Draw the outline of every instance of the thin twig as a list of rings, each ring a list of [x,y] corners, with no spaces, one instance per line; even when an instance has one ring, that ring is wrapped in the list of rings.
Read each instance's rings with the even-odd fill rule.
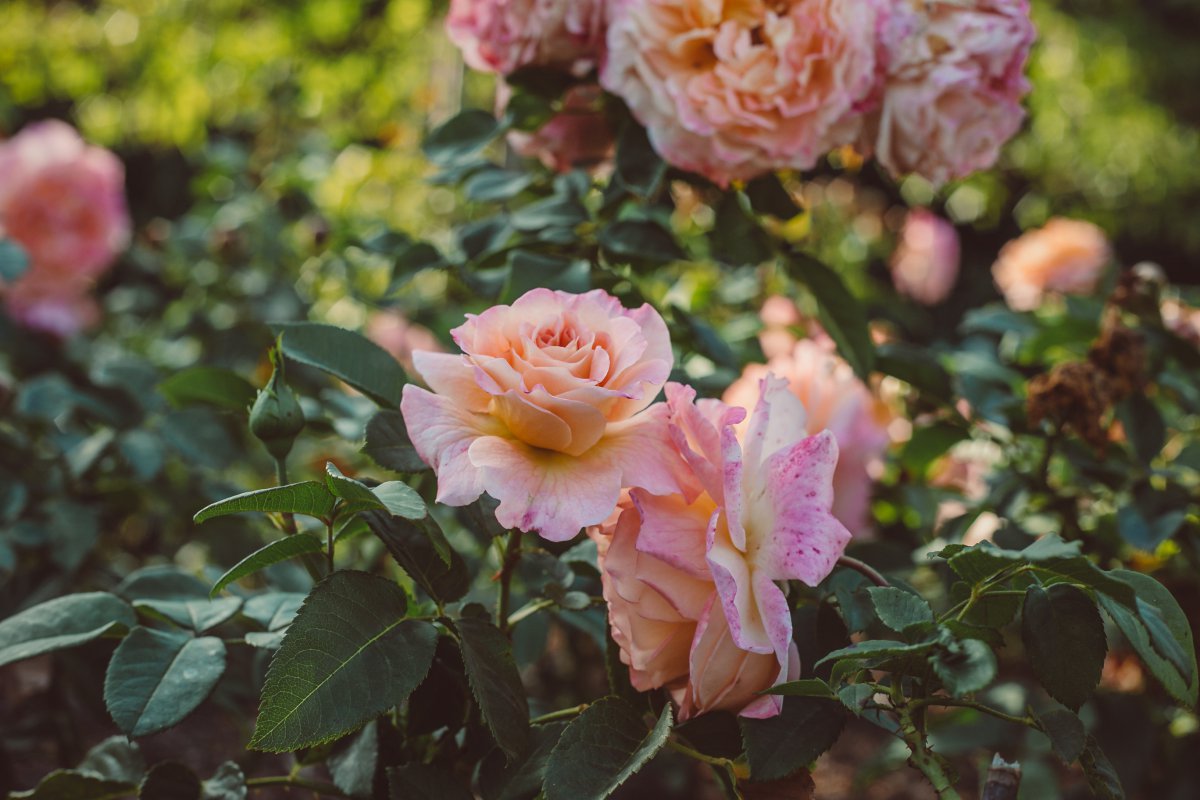
[[[509,610],[511,595],[511,578],[520,557],[520,545],[521,535],[520,531],[514,530],[509,532],[507,541],[503,552],[500,571],[497,578],[500,584],[497,602],[497,625],[501,631],[507,632],[509,625]]]
[[[334,785],[295,776],[272,776],[268,777],[250,778],[246,780],[246,788],[255,789],[273,786],[284,786],[307,790],[322,795],[344,798],[349,797]]]
[[[878,586],[885,587],[891,586],[885,577],[871,566],[860,560],[843,554],[838,560],[838,565],[854,570],[858,572],[866,577]]]
[[[529,720],[531,725],[539,725],[563,719],[567,719],[579,715],[589,707],[589,704],[585,703],[574,707],[562,709],[535,717]]]

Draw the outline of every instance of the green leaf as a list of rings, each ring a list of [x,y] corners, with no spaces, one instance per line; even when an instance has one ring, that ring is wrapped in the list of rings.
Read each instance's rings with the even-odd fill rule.
[[[774,717],[763,719],[739,718],[752,778],[756,781],[770,781],[784,778],[807,766],[832,746],[840,735],[847,719],[847,711],[841,701],[810,697],[789,697],[784,701],[782,713]]]
[[[250,382],[231,370],[208,366],[195,366],[175,373],[158,384],[158,391],[176,407],[198,404],[209,405],[237,412],[245,412],[255,400],[256,389]]]
[[[1079,760],[1090,788],[1098,800],[1125,800],[1126,795],[1116,770],[1093,737],[1087,736],[1087,743]]]
[[[467,593],[470,585],[470,575],[460,554],[449,547],[442,532],[435,519],[429,514],[416,522],[381,511],[369,511],[362,514],[371,530],[385,545],[393,557],[411,578],[430,596],[444,603],[457,600]]]
[[[105,704],[118,727],[129,736],[140,737],[169,728],[181,721],[205,700],[225,670],[225,646],[221,639],[214,637],[197,638],[181,631],[161,631],[137,626],[118,646],[107,669],[104,686]]]
[[[439,166],[448,166],[468,158],[486,146],[502,132],[499,121],[490,113],[476,109],[469,109],[460,113],[433,130],[425,140],[422,150],[429,159]]]
[[[1036,719],[1049,740],[1054,751],[1065,763],[1070,764],[1077,760],[1083,753],[1087,740],[1087,736],[1083,723],[1075,713],[1065,708],[1055,708],[1043,713],[1035,714]]]
[[[420,458],[408,437],[407,428],[401,412],[390,409],[382,409],[375,414],[368,423],[366,429],[366,440],[362,451],[378,465],[396,472],[407,474],[422,472],[430,469]]]
[[[545,229],[560,228],[572,228],[588,220],[588,210],[578,198],[572,195],[559,195],[550,196],[521,207],[510,215],[509,222],[514,229],[521,231],[542,233]]]
[[[1166,438],[1166,426],[1156,404],[1143,393],[1136,392],[1119,404],[1116,409],[1117,415],[1139,461],[1145,465],[1149,465],[1162,449]]]
[[[393,800],[473,800],[473,795],[462,779],[452,773],[425,764],[413,763],[404,766],[388,769],[389,797]]]
[[[755,216],[744,207],[740,196],[734,192],[724,193],[716,206],[714,226],[708,234],[710,254],[718,263],[733,267],[756,265],[768,260],[774,255],[769,238]]]
[[[412,520],[420,520],[426,516],[427,510],[425,503],[418,492],[403,482],[391,481],[380,484],[371,490],[377,499],[390,514]],[[443,560],[448,561],[448,557]]]
[[[975,637],[960,640],[956,640],[936,651],[930,658],[934,671],[947,691],[954,697],[959,697],[984,688],[994,679],[997,669],[995,656],[990,646]]]
[[[91,748],[76,768],[78,772],[90,774],[103,779],[136,785],[140,782],[146,770],[145,760],[137,744],[132,742],[123,735],[116,735],[108,738]]]
[[[630,119],[622,127],[617,140],[615,159],[615,176],[622,186],[638,196],[649,197],[658,189],[666,172],[666,165],[650,143],[646,130],[634,120]]]
[[[758,213],[770,215],[786,221],[801,213],[801,209],[774,173],[768,173],[750,181],[746,186],[745,192],[753,210]]]
[[[516,196],[530,186],[533,181],[533,174],[525,171],[508,170],[499,168],[481,170],[471,175],[464,183],[464,191],[469,199],[478,202],[491,202],[508,200]]]
[[[77,646],[110,633],[121,633],[136,624],[136,617],[130,605],[117,596],[102,592],[93,592],[68,595],[50,600],[22,611],[0,622],[0,666],[58,650]]]
[[[591,271],[589,261],[582,259],[573,259],[547,255],[524,250],[515,250],[508,256],[509,278],[501,297],[502,302],[510,303],[532,289],[542,287],[582,294],[591,288]]]
[[[875,369],[883,374],[893,376],[908,383],[921,392],[932,398],[948,401],[953,399],[953,388],[950,376],[937,357],[927,348],[903,342],[892,342],[878,345],[876,353]]]
[[[1023,606],[1022,635],[1028,657],[1035,674],[1048,693],[1069,708],[1076,710],[1090,697],[1099,682],[1107,647],[1103,624],[1096,606],[1088,595],[1076,587],[1066,584],[1057,584],[1045,589],[1035,585],[1027,590]]]
[[[350,797],[371,797],[374,779],[379,753],[379,740],[376,722],[371,721],[343,747],[328,758],[327,763],[334,784]]]
[[[326,485],[330,493],[344,501],[344,505],[340,510],[340,515],[350,515],[366,510],[383,508],[384,504],[369,487],[359,481],[344,475],[333,462],[326,462]]]
[[[269,513],[289,513],[300,514],[320,519],[327,518],[332,512],[337,498],[323,484],[313,480],[243,493],[210,504],[195,514],[193,520],[198,524],[219,516],[246,512]]]
[[[648,732],[640,714],[621,700],[609,696],[594,703],[569,724],[551,753],[547,767],[544,788],[545,800],[604,800],[654,757],[666,743],[673,722],[670,704],[665,706],[653,729]]]
[[[968,431],[961,426],[943,422],[915,428],[909,440],[904,446],[900,456],[900,461],[907,470],[918,474],[924,474],[934,461],[944,455],[955,445],[969,437]]]
[[[362,392],[382,406],[395,407],[399,405],[406,378],[403,370],[393,357],[379,346],[359,333],[323,323],[299,322],[272,324],[273,331],[282,336],[283,353],[290,359],[333,375]]]
[[[481,606],[473,604],[463,609],[463,616],[454,623],[459,636],[460,648],[468,679],[484,720],[499,746],[510,759],[515,759],[528,749],[530,732],[527,698],[513,656],[510,641],[490,620]]]
[[[243,615],[256,622],[269,631],[280,630],[290,624],[305,599],[305,595],[297,592],[267,592],[250,597],[246,600],[242,610]]]
[[[792,278],[806,286],[815,299],[818,318],[822,326],[836,344],[841,355],[864,381],[868,380],[874,365],[874,347],[870,335],[866,311],[863,305],[847,288],[838,274],[822,263],[804,253],[792,253],[788,261],[788,271]]]
[[[152,767],[138,789],[139,800],[200,800],[202,787],[200,779],[192,770],[182,764],[174,762],[161,762]]]
[[[427,622],[405,619],[408,598],[402,588],[388,580],[357,571],[338,571],[328,576],[313,589],[298,612],[268,670],[251,748],[271,752],[284,752],[320,744],[339,737],[404,701],[428,673],[436,644],[437,630]]]
[[[866,703],[874,696],[875,690],[869,684],[859,683],[843,685],[838,691],[837,696],[847,710],[859,717],[865,709]]]
[[[1200,697],[1200,678],[1197,674],[1193,636],[1187,617],[1169,590],[1150,576],[1126,570],[1113,570],[1112,575],[1131,585],[1136,592],[1139,600],[1157,611],[1171,636],[1184,653],[1186,660],[1184,669],[1166,658],[1156,646],[1146,625],[1144,617],[1104,596],[1099,597],[1100,604],[1118,626],[1156,680],[1175,698],[1189,707],[1194,707]]]
[[[765,694],[792,696],[820,697],[829,698],[834,696],[832,689],[823,679],[802,679],[783,683],[761,692]]]
[[[226,621],[239,611],[242,601],[239,597],[210,598],[208,585],[197,578],[172,567],[156,567],[143,568],[131,574],[117,589],[121,595],[131,600],[136,610],[193,630],[197,633],[202,633]]]
[[[0,282],[10,283],[16,281],[27,271],[29,264],[29,258],[24,249],[16,241],[0,237]]]
[[[34,789],[21,792],[10,792],[8,796],[9,800],[113,800],[130,797],[135,791],[136,787],[129,783],[105,780],[92,775],[70,770],[57,770],[45,776]]]
[[[919,596],[907,591],[894,587],[871,587],[867,591],[879,620],[890,629],[899,633],[904,633],[910,629],[932,623],[934,619],[933,611],[927,602]]]
[[[935,644],[933,641],[911,644],[889,640],[869,640],[830,652],[815,663],[814,668],[830,661],[845,659],[858,659],[874,661],[923,653],[933,648]]]
[[[311,534],[302,532],[273,542],[251,553],[222,575],[209,592],[210,597],[216,597],[228,584],[259,571],[273,564],[288,560],[297,556],[309,553],[321,553],[324,549],[324,545],[319,539]]]
[[[204,800],[245,800],[247,793],[244,774],[236,762],[228,761],[221,765],[213,775],[202,783],[202,796]]]
[[[655,221],[644,219],[640,220],[628,219],[610,223],[599,232],[598,240],[601,247],[608,255],[618,261],[631,261],[641,263],[662,264],[685,258],[685,254],[669,231]]]
[[[538,795],[541,791],[548,762],[551,754],[568,723],[561,722],[533,726],[533,744],[528,753],[512,762],[497,747],[482,762],[479,775],[479,785],[484,800],[528,800]]]

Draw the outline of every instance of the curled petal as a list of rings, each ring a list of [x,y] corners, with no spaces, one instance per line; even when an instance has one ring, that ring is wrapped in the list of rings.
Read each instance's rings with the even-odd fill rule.
[[[505,432],[502,425],[488,415],[467,411],[450,400],[410,384],[404,387],[401,408],[413,445],[422,459],[433,468],[438,476],[437,501],[454,506],[465,505],[475,500],[484,491],[482,472],[472,464],[468,454],[470,446],[481,437],[493,438]]]

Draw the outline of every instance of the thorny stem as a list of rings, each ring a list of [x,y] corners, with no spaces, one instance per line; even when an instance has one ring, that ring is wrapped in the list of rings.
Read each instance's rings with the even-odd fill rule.
[[[567,719],[579,715],[589,707],[589,704],[585,703],[574,707],[562,709],[538,716],[530,719],[530,724],[535,725],[544,724],[563,719]]]
[[[520,531],[514,530],[509,532],[507,541],[503,552],[500,571],[498,575],[498,580],[500,584],[497,602],[497,624],[502,632],[507,632],[509,627],[509,610],[511,595],[511,578],[520,557],[520,543],[521,535]]]
[[[953,787],[948,766],[941,757],[928,748],[923,737],[916,726],[909,708],[905,706],[899,706],[895,710],[899,718],[899,733],[911,751],[909,762],[914,768],[923,773],[937,794],[938,800],[960,800],[960,796]]]
[[[935,696],[917,700],[909,704],[909,709],[913,710],[928,705],[969,708],[985,713],[1002,720],[1040,730],[1040,727],[1034,719],[1028,716],[1022,717],[1015,716],[973,701],[939,696]]]
[[[859,559],[843,555],[838,560],[838,565],[854,570],[865,576],[876,585],[882,587],[887,587],[891,585],[884,576],[872,567]]]
[[[992,587],[1014,578],[1034,568],[1031,564],[1023,564],[1010,571],[1005,569],[987,581],[972,589],[970,597],[956,605],[943,615],[941,619],[943,621],[953,615],[956,620],[962,621],[976,602],[986,594],[993,595],[1000,592],[988,592]]]
[[[250,789],[263,788],[273,786],[284,786],[311,791],[319,795],[343,798],[349,797],[334,785],[294,776],[271,776],[269,777],[250,778],[246,780],[246,786]]]

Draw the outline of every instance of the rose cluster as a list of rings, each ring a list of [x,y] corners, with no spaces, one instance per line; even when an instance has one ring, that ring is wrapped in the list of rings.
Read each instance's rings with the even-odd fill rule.
[[[937,185],[994,164],[1002,145],[1017,132],[1025,115],[1019,101],[1030,89],[1023,70],[1035,34],[1026,0],[587,0],[452,0],[447,29],[471,67],[506,75],[525,67],[558,69],[587,77],[595,66],[602,88],[621,98],[647,130],[657,151],[672,165],[698,173],[723,186],[774,170],[811,168],[828,152],[848,145],[875,158],[893,175],[919,174]],[[553,154],[546,159],[560,165],[563,159]]]
[[[0,287],[7,313],[24,326],[65,337],[88,327],[99,318],[99,310],[91,296],[92,286],[129,242],[130,222],[124,199],[124,166],[111,152],[88,144],[68,124],[52,120],[29,125],[11,139],[0,143],[0,238],[13,239],[28,255],[29,269],[16,280]]]
[[[839,439],[830,430],[812,431],[804,405],[783,377],[764,373],[745,408],[710,399],[697,400],[692,388],[666,381],[675,361],[665,322],[650,305],[628,310],[601,289],[578,295],[535,288],[511,304],[492,307],[451,332],[461,354],[414,351],[412,366],[429,388],[406,385],[400,407],[415,448],[437,474],[437,500],[450,505],[466,505],[485,492],[500,502],[495,513],[500,524],[560,542],[585,530],[597,543],[612,633],[637,689],[669,689],[683,719],[720,708],[762,718],[779,712],[781,698],[759,693],[798,675],[799,664],[783,582],[795,579],[814,586],[830,573],[852,534],[833,513]]]

